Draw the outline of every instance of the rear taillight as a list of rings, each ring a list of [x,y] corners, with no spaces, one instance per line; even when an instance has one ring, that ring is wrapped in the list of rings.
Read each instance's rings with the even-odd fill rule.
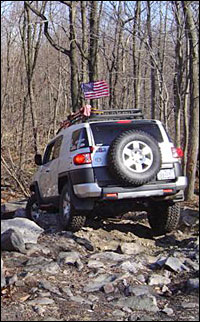
[[[183,156],[183,150],[180,148],[172,147],[172,154],[174,158],[182,158]]]
[[[91,158],[91,154],[89,153],[81,153],[83,154],[78,154],[75,156],[74,156],[73,160],[75,165],[90,164],[92,162]]]

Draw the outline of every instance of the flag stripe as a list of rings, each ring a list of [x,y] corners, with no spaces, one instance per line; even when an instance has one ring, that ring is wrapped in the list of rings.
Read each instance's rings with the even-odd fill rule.
[[[97,81],[84,84],[86,83],[81,84],[82,90],[86,99],[101,98],[99,97],[109,96],[109,89],[107,83],[104,81]]]

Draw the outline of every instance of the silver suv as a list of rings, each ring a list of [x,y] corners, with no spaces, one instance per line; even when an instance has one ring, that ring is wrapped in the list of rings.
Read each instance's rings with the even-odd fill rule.
[[[99,111],[93,110],[90,116],[84,116],[81,111],[68,118],[58,132],[55,138],[47,145],[43,158],[40,154],[35,156],[35,163],[40,166],[34,177],[30,186],[31,196],[27,203],[27,215],[30,219],[34,219],[34,215],[39,212],[47,211],[52,207],[59,211],[60,223],[64,229],[75,231],[79,230],[84,224],[87,216],[109,216],[123,214],[129,211],[146,211],[148,215],[148,220],[154,234],[159,236],[175,229],[179,221],[180,211],[180,201],[184,201],[184,190],[187,185],[187,178],[182,175],[181,164],[182,150],[175,147],[161,122],[157,120],[145,120],[140,110],[136,109],[129,110],[105,110]]]

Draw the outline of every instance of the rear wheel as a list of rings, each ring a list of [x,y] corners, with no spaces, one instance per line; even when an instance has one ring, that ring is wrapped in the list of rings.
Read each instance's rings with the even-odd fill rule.
[[[161,235],[171,232],[177,228],[179,222],[180,216],[180,204],[178,203],[171,204],[167,203],[160,203],[156,204],[157,203],[150,205],[148,212],[148,217],[149,223],[153,231],[154,235],[158,236]]]
[[[66,184],[63,188],[60,198],[59,213],[59,220],[61,227],[62,227],[66,230],[72,231],[74,232],[80,230],[85,223],[86,219],[86,216],[79,214],[81,215],[78,214],[73,205],[71,199],[68,187]]]

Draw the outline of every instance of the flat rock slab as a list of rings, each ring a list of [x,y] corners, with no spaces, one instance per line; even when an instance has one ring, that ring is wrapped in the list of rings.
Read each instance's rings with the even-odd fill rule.
[[[149,312],[158,312],[159,310],[157,304],[156,299],[154,296],[143,294],[145,295],[126,297],[127,298],[122,298],[115,303],[115,305],[116,305],[123,308],[124,307],[128,307],[132,309],[133,310],[143,310]]]
[[[104,274],[100,275],[96,278],[92,280],[85,286],[83,290],[86,292],[92,292],[100,290],[103,286],[111,282],[113,282],[116,278],[116,276],[114,275],[107,274]]]
[[[17,209],[22,208],[26,209],[25,208],[27,203],[27,200],[23,200],[19,201],[14,201],[6,203],[1,205],[1,213],[14,213]]]

